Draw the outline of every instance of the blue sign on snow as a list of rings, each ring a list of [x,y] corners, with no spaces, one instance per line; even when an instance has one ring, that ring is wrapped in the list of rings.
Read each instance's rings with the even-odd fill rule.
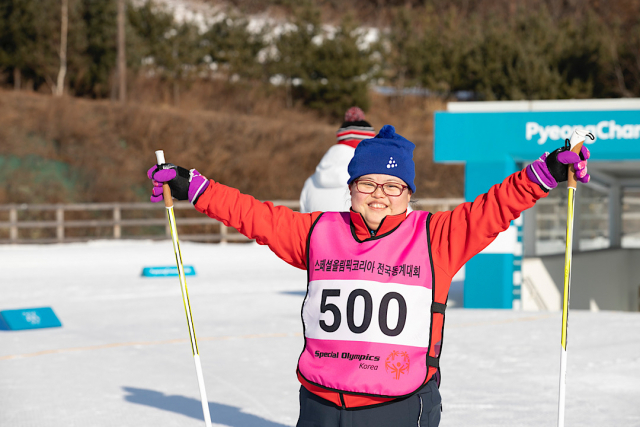
[[[63,326],[53,310],[49,307],[40,307],[38,308],[31,308],[0,311],[0,329],[7,330],[20,330],[57,327]]]
[[[144,267],[142,273],[142,277],[164,277],[177,276],[179,275],[177,266],[160,266],[158,267]],[[195,276],[195,271],[194,267],[189,265],[184,265],[184,272],[185,276]]]

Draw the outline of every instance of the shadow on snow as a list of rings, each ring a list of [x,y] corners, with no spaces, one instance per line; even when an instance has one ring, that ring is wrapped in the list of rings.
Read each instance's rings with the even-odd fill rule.
[[[160,392],[151,390],[132,387],[122,387],[128,394],[124,399],[129,402],[153,407],[167,411],[178,413],[199,420],[203,420],[202,405],[200,400],[177,395],[166,395]],[[209,402],[209,407],[212,423],[222,424],[233,427],[287,427],[285,425],[267,420],[257,416],[241,412],[240,408],[213,402]]]
[[[305,290],[301,291],[281,291],[280,293],[285,295],[300,296],[305,297],[307,292],[306,288]]]

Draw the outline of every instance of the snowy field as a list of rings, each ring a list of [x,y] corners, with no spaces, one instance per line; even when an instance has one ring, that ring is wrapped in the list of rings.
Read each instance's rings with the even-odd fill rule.
[[[199,395],[178,278],[143,278],[140,274],[144,266],[176,265],[170,241],[157,242],[107,241],[81,244],[0,246],[0,310],[52,306],[64,327],[26,331],[0,331],[0,426],[203,426]],[[184,263],[195,266],[197,276],[187,278],[212,418],[216,426],[247,427],[294,427],[298,412],[298,388],[294,367],[303,344],[300,310],[306,287],[306,273],[284,264],[266,248],[253,244],[214,245],[182,243]],[[447,313],[442,364],[443,426],[556,426],[560,349],[560,313],[451,309]],[[640,426],[640,313],[571,311],[570,318],[566,426]]]

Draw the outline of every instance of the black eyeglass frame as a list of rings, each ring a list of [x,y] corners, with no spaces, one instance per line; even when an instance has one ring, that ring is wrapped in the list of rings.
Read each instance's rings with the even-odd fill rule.
[[[409,186],[400,184],[395,182],[391,182],[380,184],[370,179],[356,179],[354,181],[356,190],[360,193],[365,194],[372,194],[376,192],[379,187],[383,193],[388,197],[400,197]],[[397,195],[393,195],[387,194],[383,186],[388,184],[394,184],[398,185],[402,187],[402,191]],[[365,192],[361,191],[358,187],[358,182],[370,182],[376,185],[376,187],[373,191],[369,192]]]

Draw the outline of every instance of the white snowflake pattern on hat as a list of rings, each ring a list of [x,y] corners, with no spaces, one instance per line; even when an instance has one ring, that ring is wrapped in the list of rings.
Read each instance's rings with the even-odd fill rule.
[[[393,157],[390,157],[389,163],[387,164],[387,168],[393,168],[398,167],[398,166],[395,160],[393,160]]]

